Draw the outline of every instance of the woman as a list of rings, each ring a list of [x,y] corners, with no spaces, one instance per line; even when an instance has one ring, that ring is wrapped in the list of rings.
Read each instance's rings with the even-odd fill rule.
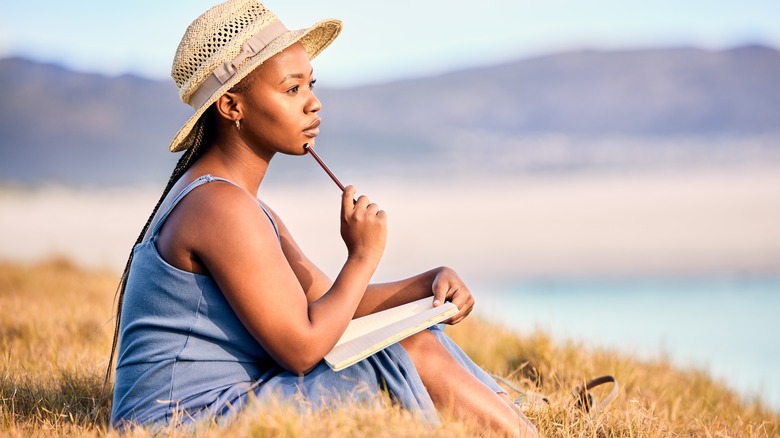
[[[172,74],[183,100],[197,111],[172,141],[170,151],[185,151],[133,250],[120,285],[117,330],[119,341],[112,423],[118,429],[131,424],[168,424],[212,417],[225,418],[239,410],[251,397],[302,396],[316,406],[345,398],[359,398],[386,388],[396,402],[435,421],[438,409],[504,433],[536,432],[499,387],[438,329],[425,330],[340,372],[334,372],[321,360],[343,333],[350,319],[429,296],[436,305],[451,300],[461,311],[447,322],[455,325],[471,311],[474,298],[452,269],[438,268],[395,283],[368,284],[385,249],[386,213],[364,195],[354,200],[355,187],[346,187],[341,200],[341,233],[349,254],[335,282],[330,280],[304,256],[278,215],[255,197],[274,154],[304,155],[303,144],[313,145],[318,134],[320,104],[312,90],[315,81],[310,60],[334,40],[342,28],[339,20],[324,20],[305,30],[288,31],[273,13],[254,0],[232,0],[208,10],[187,29],[174,60]]]

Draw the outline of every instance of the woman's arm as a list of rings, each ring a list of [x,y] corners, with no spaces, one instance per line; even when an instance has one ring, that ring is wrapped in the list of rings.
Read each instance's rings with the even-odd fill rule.
[[[406,279],[390,283],[370,284],[358,307],[355,317],[359,317],[397,306],[426,297],[432,297],[433,305],[438,306],[449,300],[459,308],[459,313],[444,322],[448,324],[456,324],[472,312],[475,301],[470,291],[454,270],[447,267],[439,267]]]
[[[335,344],[352,318],[383,253],[386,236],[386,216],[363,195],[353,205],[354,187],[346,190],[342,199],[342,235],[348,250],[348,257],[341,271],[326,293],[309,302],[299,280],[300,270],[288,261],[268,219],[262,212],[254,199],[238,188],[225,184],[210,184],[189,194],[173,213],[166,225],[175,225],[174,230],[188,247],[188,253],[200,260],[216,282],[242,322],[269,354],[283,367],[295,373],[303,373],[314,367]]]
[[[452,269],[445,267],[439,267],[399,281],[369,285],[353,317],[360,317],[427,297],[440,301],[434,305],[450,300],[459,307],[459,313],[444,322],[450,324],[457,324],[473,310],[474,300],[469,289]],[[273,217],[278,229],[284,253],[310,303],[316,301],[328,291],[332,282],[302,251],[281,218],[269,207],[264,204],[265,208]],[[434,298],[434,289],[439,293]]]

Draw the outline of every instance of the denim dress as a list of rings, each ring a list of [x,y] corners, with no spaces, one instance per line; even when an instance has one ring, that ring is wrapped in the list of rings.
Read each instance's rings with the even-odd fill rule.
[[[343,370],[335,372],[323,361],[305,375],[291,374],[278,365],[245,328],[211,277],[177,269],[163,260],[156,248],[155,241],[164,222],[181,199],[198,186],[215,181],[233,183],[225,179],[204,175],[189,184],[154,218],[148,238],[135,246],[123,302],[111,421],[112,428],[122,429],[132,425],[161,426],[185,424],[201,419],[229,420],[252,400],[278,397],[315,408],[350,399],[364,400],[372,394],[385,391],[399,404],[433,422],[439,421],[435,408],[408,354],[399,344],[395,344]],[[503,391],[490,376],[477,366],[436,326],[431,330],[458,361],[480,380],[496,392]]]

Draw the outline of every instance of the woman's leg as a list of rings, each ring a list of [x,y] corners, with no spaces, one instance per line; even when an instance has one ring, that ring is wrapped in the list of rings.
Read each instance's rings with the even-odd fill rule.
[[[512,403],[486,386],[459,363],[455,359],[430,331],[425,330],[402,341],[401,344],[409,355],[420,377],[437,409],[450,414],[459,419],[476,423],[511,436],[536,437],[536,429]]]

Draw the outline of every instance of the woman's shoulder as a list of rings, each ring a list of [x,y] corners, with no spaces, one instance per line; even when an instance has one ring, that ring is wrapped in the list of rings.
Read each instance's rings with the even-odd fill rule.
[[[189,224],[203,230],[209,229],[230,231],[224,227],[229,227],[233,230],[245,227],[254,227],[256,223],[265,217],[258,203],[256,198],[239,186],[224,179],[207,174],[192,181],[187,187],[193,187],[178,202],[171,213],[170,219],[180,223],[180,227]],[[191,186],[197,184],[196,188]]]
[[[180,197],[162,226],[156,242],[159,251],[172,265],[189,270],[199,271],[202,266],[197,266],[200,260],[212,258],[208,256],[231,251],[238,246],[253,243],[264,245],[266,241],[277,243],[276,233],[254,197],[238,186],[216,179],[199,184]],[[191,183],[184,186],[191,188]]]

